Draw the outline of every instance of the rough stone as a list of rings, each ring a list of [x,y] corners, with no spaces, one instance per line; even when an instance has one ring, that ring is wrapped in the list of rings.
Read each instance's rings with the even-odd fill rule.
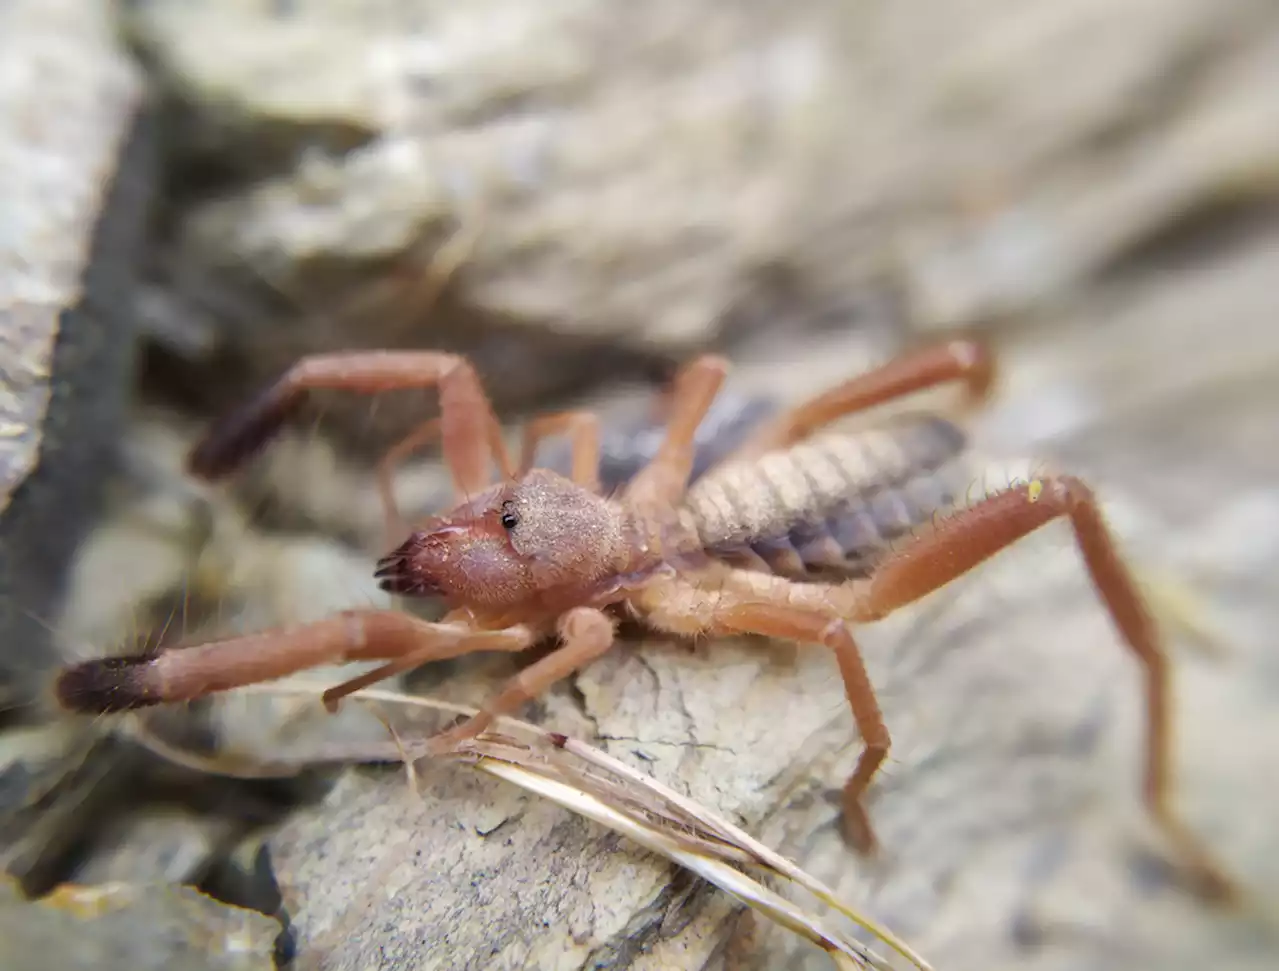
[[[0,239],[0,635],[0,665],[15,704],[30,701],[28,679],[50,661],[48,628],[58,608],[64,575],[73,552],[93,518],[123,423],[132,361],[131,322],[125,299],[150,179],[150,129],[141,110],[142,88],[139,74],[117,45],[104,4],[22,2],[5,5],[0,17],[0,205],[5,214]]]
[[[85,864],[77,869],[71,882],[84,885],[114,884],[192,884],[200,882],[212,865],[217,854],[231,844],[236,825],[233,821],[172,809],[153,808],[116,817],[94,834],[95,849]]]
[[[1189,215],[1232,199],[1274,198],[1276,128],[1268,78],[1275,59],[1274,10],[1252,0],[1209,6],[1194,0],[1091,0],[1066,6],[983,0],[931,13],[877,4],[683,4],[482,3],[334,4],[185,3],[152,0],[134,16],[134,35],[194,119],[189,149],[236,172],[178,214],[174,248],[179,264],[238,279],[250,306],[219,312],[221,340],[239,367],[222,403],[279,374],[304,353],[360,346],[437,346],[476,355],[503,408],[520,409],[624,375],[656,352],[677,356],[753,332],[857,317],[868,302],[896,294],[898,313],[934,330],[1037,310]],[[366,406],[325,401],[325,414],[355,442],[405,425],[409,408],[385,401],[372,419]],[[296,69],[278,70],[285,50]]]
[[[101,887],[66,887],[38,902],[23,901],[15,885],[7,881],[0,885],[0,965],[19,971],[49,968],[92,968],[110,971],[269,971],[274,968],[273,949],[280,926],[263,915],[221,904],[188,888],[159,885],[112,884]]]

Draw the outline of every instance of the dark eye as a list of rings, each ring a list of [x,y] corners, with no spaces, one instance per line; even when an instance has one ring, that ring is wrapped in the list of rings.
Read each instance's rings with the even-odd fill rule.
[[[507,530],[513,530],[519,523],[519,517],[512,502],[507,501],[503,503],[501,516],[500,520],[503,527]]]

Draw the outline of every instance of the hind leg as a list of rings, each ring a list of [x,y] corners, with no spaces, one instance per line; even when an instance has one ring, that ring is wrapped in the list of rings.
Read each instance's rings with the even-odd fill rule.
[[[986,397],[993,382],[994,364],[991,353],[985,345],[973,340],[954,340],[947,343],[923,347],[899,357],[880,367],[851,379],[765,422],[730,456],[730,460],[751,459],[773,450],[787,447],[811,435],[822,427],[848,415],[874,407],[919,391],[954,381],[963,381],[975,398]]]
[[[1171,803],[1171,699],[1168,656],[1151,613],[1106,524],[1094,494],[1084,482],[1066,475],[1042,478],[1008,488],[946,518],[892,551],[860,589],[850,588],[850,601],[844,613],[855,621],[874,621],[948,584],[1042,526],[1059,519],[1069,520],[1088,575],[1122,639],[1142,669],[1147,725],[1142,794],[1149,811],[1183,857],[1187,869],[1202,890],[1214,897],[1230,898],[1238,891],[1176,814]]]
[[[1088,486],[1072,476],[1054,476],[1016,485],[954,513],[894,548],[867,578],[840,585],[794,585],[781,578],[753,573],[729,575],[711,595],[685,583],[656,584],[638,604],[657,625],[680,633],[754,633],[824,644],[835,652],[850,703],[866,749],[845,789],[846,820],[854,842],[867,849],[875,844],[860,799],[888,751],[888,735],[854,640],[840,621],[871,623],[945,586],[1048,523],[1065,518],[1071,526],[1088,575],[1121,638],[1140,666],[1143,678],[1147,727],[1142,795],[1151,815],[1180,855],[1183,868],[1207,897],[1233,900],[1240,891],[1174,811],[1171,799],[1171,697],[1168,655],[1151,614]]]

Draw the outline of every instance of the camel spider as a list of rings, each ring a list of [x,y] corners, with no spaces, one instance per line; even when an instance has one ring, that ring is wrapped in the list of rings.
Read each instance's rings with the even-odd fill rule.
[[[313,388],[369,393],[435,385],[441,412],[390,450],[377,468],[391,535],[404,538],[376,567],[384,588],[399,595],[443,597],[451,612],[434,624],[394,610],[348,611],[323,621],[142,655],[88,661],[61,672],[57,695],[66,709],[101,713],[187,700],[323,664],[382,659],[385,665],[326,691],[325,705],[396,672],[475,651],[522,651],[553,636],[560,646],[513,677],[473,718],[435,738],[441,750],[473,736],[610,649],[620,613],[679,636],[757,634],[823,644],[833,652],[864,748],[843,793],[845,831],[856,848],[869,853],[877,843],[862,798],[889,749],[890,738],[849,625],[874,621],[948,583],[1039,527],[1057,518],[1068,518],[1094,586],[1145,675],[1147,726],[1144,795],[1151,812],[1213,888],[1227,885],[1169,808],[1169,665],[1150,615],[1087,486],[1072,476],[1057,476],[1016,484],[933,523],[933,513],[954,500],[941,471],[964,447],[964,434],[942,418],[915,415],[855,433],[822,432],[835,419],[944,382],[963,382],[976,397],[986,395],[994,373],[991,356],[980,342],[957,340],[917,350],[762,423],[736,452],[689,486],[695,435],[727,372],[724,359],[702,356],[679,372],[670,393],[664,439],[654,458],[615,496],[605,497],[598,487],[600,432],[596,416],[576,410],[540,417],[525,427],[521,463],[514,467],[476,372],[466,359],[446,353],[385,350],[306,357],[256,399],[214,426],[191,454],[191,471],[209,480],[228,474],[266,443]],[[392,470],[406,454],[438,439],[452,476],[458,505],[410,530],[402,522],[391,490]],[[538,441],[556,433],[569,436],[571,476],[532,467]],[[502,482],[490,484],[490,459],[501,471]]]

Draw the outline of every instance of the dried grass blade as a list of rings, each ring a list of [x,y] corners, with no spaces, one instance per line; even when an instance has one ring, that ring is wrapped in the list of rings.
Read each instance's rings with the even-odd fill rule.
[[[905,942],[888,930],[864,917],[839,899],[833,890],[729,821],[666,786],[658,780],[641,772],[600,750],[574,739],[563,740],[565,750],[649,788],[705,825],[728,844],[737,846],[760,862],[803,887],[820,900],[879,938],[922,971],[932,971],[931,966]]]
[[[588,793],[515,764],[482,755],[476,764],[481,770],[533,792],[585,817],[619,832],[648,849],[676,862],[833,955],[838,954],[855,962],[855,967],[886,968],[890,967],[863,945],[845,939],[797,906],[721,860],[687,850],[665,834],[620,812]]]
[[[898,937],[840,901],[834,891],[727,820],[648,775],[587,744],[513,718],[502,717],[497,725],[512,736],[488,732],[447,756],[529,790],[627,836],[643,846],[696,873],[773,920],[824,949],[840,967],[889,968],[887,963],[863,944],[845,937],[816,917],[730,864],[760,866],[797,884],[860,927],[873,934],[921,971],[933,971],[930,965]],[[212,773],[244,777],[287,774],[319,762],[389,760],[399,756],[408,762],[421,757],[421,748],[402,740],[388,720],[386,724],[394,739],[386,745],[345,751],[328,745],[314,760],[249,766],[241,759],[227,765],[217,757],[185,752],[155,735],[139,719],[130,734],[164,758]],[[468,706],[376,688],[365,688],[350,695],[346,701],[403,710],[413,708],[466,716],[476,711]],[[324,688],[296,681],[253,685],[237,690],[271,696],[318,696]],[[556,756],[559,752],[580,760],[587,768]]]

